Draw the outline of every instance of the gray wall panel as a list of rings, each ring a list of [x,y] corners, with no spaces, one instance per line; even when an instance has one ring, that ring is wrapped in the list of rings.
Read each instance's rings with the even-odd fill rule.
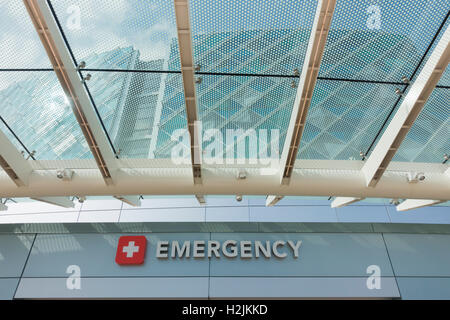
[[[146,260],[142,266],[119,266],[115,262],[118,238],[126,234],[123,230],[130,229],[135,224],[117,224],[114,229],[103,229],[103,224],[86,224],[84,229],[77,229],[69,224],[63,226],[69,234],[41,234],[37,236],[22,279],[19,279],[34,238],[33,234],[0,234],[0,299],[10,299],[18,286],[16,298],[125,298],[207,298],[209,293],[211,298],[253,298],[349,297],[384,298],[399,297],[399,291],[403,299],[450,299],[450,234],[430,234],[394,233],[395,228],[387,233],[342,233],[314,228],[315,232],[308,232],[312,224],[272,223],[253,224],[256,232],[222,232],[228,230],[234,230],[231,223],[217,223],[215,227],[200,223],[192,232],[178,233],[167,222],[167,233],[135,233],[148,237]],[[280,249],[289,253],[285,259],[275,258],[243,259],[239,257],[233,258],[191,259],[156,259],[156,241],[161,240],[210,240],[233,240],[272,240],[302,240],[298,259],[294,259],[288,247]],[[82,290],[69,290],[66,286],[68,265],[78,265],[81,269]],[[366,283],[369,276],[366,268],[371,265],[378,265],[381,270],[381,289],[368,289]],[[267,226],[276,225],[283,233],[259,233]],[[301,225],[303,233],[289,233],[285,231],[291,227]],[[152,231],[162,229],[150,223],[145,229]],[[110,232],[114,230],[119,233],[75,233],[79,230],[87,232]],[[245,231],[249,224],[238,223]],[[212,233],[200,232],[203,226]],[[397,279],[393,278],[392,263]],[[247,207],[233,207],[240,211]],[[345,226],[350,224],[338,224],[334,226]],[[375,224],[377,230],[383,226]],[[222,208],[208,207],[213,210]]]
[[[250,221],[261,222],[337,222],[336,210],[327,206],[285,206],[279,207],[275,206],[273,207],[249,207],[250,217]]]
[[[77,201],[74,202],[74,208],[65,208],[58,206],[38,201],[26,201],[24,202],[20,202],[16,203],[12,202],[8,202],[7,207],[8,205],[8,210],[2,212],[2,215],[28,214],[43,213],[68,212],[77,212],[82,208],[82,204]]]
[[[163,278],[81,278],[81,288],[71,290],[67,289],[65,278],[23,278],[20,282],[15,298],[121,298],[125,297],[130,298],[208,298],[208,277],[172,278]]]
[[[202,207],[194,196],[190,196],[188,197],[175,197],[157,198],[153,198],[145,199],[141,200],[141,208],[147,208],[151,209],[160,208],[160,209],[167,208],[197,208]],[[123,202],[123,209],[136,209],[136,207],[131,206]]]
[[[412,278],[404,277],[398,277],[397,280],[399,289],[401,293],[402,299],[408,300],[413,299],[417,300],[418,299],[431,299],[435,300],[440,299],[450,299],[450,278],[428,278],[416,277]]]
[[[303,234],[293,233],[275,233],[269,234],[241,233],[237,234],[227,233],[212,233],[211,239],[222,241],[230,239],[241,240],[286,240],[303,240],[299,252],[299,258],[295,259],[287,248],[282,249],[289,253],[285,259],[274,258],[245,259],[237,258],[232,259],[226,258],[211,258],[211,276],[307,276],[311,277],[318,276],[367,276],[366,270],[369,265],[379,265],[382,276],[392,276],[393,274],[381,235],[373,234],[317,234],[307,233]]]
[[[105,199],[101,200],[86,200],[82,205],[81,210],[83,211],[94,210],[120,210],[122,207],[122,201],[115,199]]]
[[[385,240],[396,276],[450,276],[450,235],[408,234],[384,234]]]
[[[446,206],[436,206],[420,208],[404,212],[395,210],[397,209],[393,206],[386,206],[392,222],[403,223],[437,223],[450,224],[450,207]]]
[[[374,199],[357,202],[343,208],[335,209],[330,208],[330,201],[325,197],[313,198],[315,197],[284,197],[275,207],[265,208],[265,197],[259,196],[247,196],[239,203],[233,197],[219,196],[206,196],[207,205],[201,206],[193,195],[184,197],[150,197],[141,201],[141,207],[137,208],[126,204],[116,199],[88,199],[82,204],[75,200],[75,208],[62,208],[57,206],[34,201],[15,203],[8,203],[9,209],[0,215],[0,224],[25,223],[70,223],[94,221],[99,222],[108,222],[117,221],[117,211],[122,214],[124,222],[158,222],[173,221],[192,222],[205,221],[205,209],[214,208],[221,210],[230,209],[229,214],[224,221],[242,221],[241,215],[234,212],[235,208],[249,208],[251,221],[268,222],[381,222],[391,221],[397,223],[431,223],[450,224],[450,204],[417,209],[406,212],[397,212],[393,205],[383,205],[383,199]],[[389,215],[384,214],[388,209]],[[90,215],[91,211],[97,214]],[[213,214],[211,219],[215,219]]]
[[[206,207],[206,222],[234,221],[249,222],[249,207]]]
[[[157,222],[161,221],[168,222],[205,222],[205,208],[171,208],[169,209],[138,209],[122,210],[120,218],[120,222]]]
[[[105,276],[103,277],[149,276],[208,276],[209,264],[207,260],[188,259],[172,261],[156,258],[156,241],[161,240],[209,240],[209,233],[198,234],[190,233],[156,233],[147,235],[147,248],[145,262],[142,266],[120,266],[115,263],[116,250],[119,237],[127,234],[94,234],[38,235],[24,273],[24,277],[67,277],[66,270],[69,265],[78,265],[81,269],[81,277]]]
[[[207,196],[205,197],[206,201],[206,207],[246,207],[249,205],[249,201],[248,197],[243,197],[242,201],[238,202],[239,201],[236,201],[235,197],[221,197]]]
[[[43,223],[76,223],[79,215],[79,211],[69,212],[63,211],[65,212],[45,213],[22,214],[10,215],[0,215],[0,224],[7,223],[23,223],[21,224],[30,223],[37,223],[35,222]]]
[[[374,205],[370,206],[348,206],[340,208],[336,208],[336,210],[339,222],[377,222],[381,223],[386,222],[390,222],[389,217],[387,213],[386,207],[382,205]]]
[[[309,197],[305,198],[299,197],[285,197],[279,201],[276,206],[302,206],[309,205],[316,206],[316,205],[329,207],[330,203],[327,199],[327,197]],[[257,197],[249,197],[248,200],[250,206],[265,206],[266,197],[262,196]]]
[[[110,223],[115,223],[119,221],[120,212],[122,212],[119,210],[104,210],[100,211],[81,211],[78,218],[78,223],[93,223],[97,222]]]
[[[17,287],[19,280],[19,278],[12,278],[4,279],[0,278],[0,300],[12,300],[14,296],[14,293]]]
[[[23,269],[33,241],[35,235],[0,235],[0,277],[20,277]]]
[[[267,297],[274,298],[310,297],[314,298],[348,298],[355,297],[378,298],[382,297],[387,298],[399,297],[399,293],[394,278],[381,278],[381,289],[368,289],[366,283],[366,278],[260,278],[248,278],[212,277],[210,280],[210,298],[228,298],[232,297],[245,298],[263,298]]]

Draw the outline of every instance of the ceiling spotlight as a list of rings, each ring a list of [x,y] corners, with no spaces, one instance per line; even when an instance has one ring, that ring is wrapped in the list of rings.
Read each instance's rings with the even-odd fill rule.
[[[57,171],[57,178],[62,180],[64,181],[68,181],[72,180],[72,179],[74,172],[73,170],[67,169],[62,169]]]
[[[292,79],[291,86],[290,84],[291,88],[296,88],[297,86],[296,82],[293,80]]]
[[[197,84],[201,84],[202,80],[202,77],[199,77],[195,79],[195,83]]]
[[[410,183],[419,183],[417,182],[425,180],[425,176],[424,173],[420,172],[421,173],[413,172],[409,172],[407,176],[407,181]]]
[[[33,158],[36,153],[36,151],[34,150],[27,156],[26,160],[29,160],[32,156]]]
[[[86,197],[84,196],[79,196],[78,198],[77,196],[79,203],[84,203],[86,199]]]
[[[402,89],[396,88],[395,91],[396,94],[402,96],[403,94],[401,90]]]
[[[92,74],[85,74],[87,75],[83,78],[82,82],[85,83],[85,82],[90,80],[92,76],[90,75]]]
[[[241,180],[246,179],[246,172],[244,171],[239,171],[237,177],[238,180]]]
[[[81,61],[79,65],[77,67],[77,71],[79,71],[79,70],[84,68],[86,67],[86,63],[85,61]]]
[[[243,198],[243,196],[241,195],[236,195],[236,200],[237,202],[241,202]]]
[[[293,72],[295,77],[296,75],[297,77],[301,75],[300,74],[299,71],[296,67]]]
[[[443,163],[445,164],[449,159],[450,158],[448,154],[444,154],[444,159]]]
[[[409,84],[409,80],[406,76],[402,76],[401,79],[403,83],[408,84]]]
[[[392,205],[396,205],[396,206],[400,204],[400,200],[398,199],[392,199],[388,202]]]
[[[194,70],[198,72],[201,70],[201,65],[200,64],[196,64]]]

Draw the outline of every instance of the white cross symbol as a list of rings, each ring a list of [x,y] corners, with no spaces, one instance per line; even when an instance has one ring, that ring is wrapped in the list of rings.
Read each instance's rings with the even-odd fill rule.
[[[126,257],[128,258],[132,258],[134,253],[139,251],[139,246],[135,246],[135,242],[133,241],[129,241],[128,246],[124,246],[123,248],[123,252],[126,253]]]

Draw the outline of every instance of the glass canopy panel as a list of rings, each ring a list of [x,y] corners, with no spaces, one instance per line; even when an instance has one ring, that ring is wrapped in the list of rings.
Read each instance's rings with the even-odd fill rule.
[[[50,68],[52,67],[47,55],[25,7],[22,1],[0,0],[0,57],[0,69],[37,68]]]
[[[417,75],[421,72],[431,55],[434,51],[437,45],[440,41],[442,37],[445,32],[450,26],[450,21],[449,17],[450,13],[450,7],[449,10],[447,14],[447,18],[445,21],[445,23],[441,24],[441,29],[439,33],[437,35],[429,49],[420,67],[418,68]],[[443,74],[439,82],[438,81],[438,86],[450,86],[450,68],[447,67],[446,71]]]
[[[98,0],[82,0],[74,2],[69,0],[52,0],[51,3],[76,60],[79,62],[93,55],[101,55],[109,51],[122,49],[132,51],[134,55],[122,56],[123,62],[113,67],[119,69],[158,70],[180,70],[180,65],[177,38],[177,32],[173,1],[159,0],[122,0],[118,1]],[[104,60],[99,59],[88,62],[87,68],[104,68]]]
[[[447,66],[446,70],[443,74],[439,82],[438,81],[438,85],[443,86],[450,87],[450,67]],[[448,89],[450,89],[449,87]]]
[[[92,78],[87,83],[97,109],[104,124],[107,132],[120,158],[170,158],[170,148],[166,144],[176,129],[186,129],[187,123],[185,112],[184,94],[181,74],[176,73],[122,72],[97,71],[91,72]],[[167,149],[165,154],[160,148]]]
[[[364,1],[343,0],[337,2],[330,29],[319,74],[320,77],[400,82],[402,76],[411,77],[447,14],[450,7],[450,2],[443,0],[420,1],[412,0],[398,0],[371,2]]]
[[[444,161],[444,154],[450,155],[450,110],[449,106],[450,98],[450,90],[443,88],[435,88],[420,114],[414,123],[405,139],[402,143],[393,160],[396,161],[427,162],[436,163]]]
[[[194,63],[201,65],[201,72],[292,75],[295,69],[301,70],[314,18],[317,1],[310,0],[288,1],[248,1],[226,0],[200,0],[196,1],[189,1],[192,30],[193,54]]]
[[[361,159],[360,152],[366,152],[377,133],[397,100],[398,96],[395,92],[396,85],[367,83],[363,82],[352,82],[329,80],[318,80],[314,92],[309,110],[305,127],[297,157],[299,159],[355,160]]]
[[[292,80],[278,77],[230,76],[203,75],[201,83],[197,85],[197,104],[203,131],[203,146],[205,157],[220,158],[220,154],[212,153],[213,146],[221,145],[218,152],[222,151],[223,158],[230,160],[236,159],[279,158],[283,145],[297,89],[290,86]],[[248,138],[244,135],[248,132]],[[243,149],[238,149],[244,145]]]
[[[50,160],[92,158],[91,153],[71,108],[54,72],[50,71],[32,71],[10,72],[1,71],[0,76],[0,114],[6,122],[30,152],[35,151],[35,158],[39,160],[43,159]]]
[[[1,132],[6,135],[6,136],[12,144],[16,147],[19,152],[23,152],[24,154],[28,156],[29,155],[26,151],[24,147],[20,142],[14,135],[5,123],[3,118],[0,118],[0,132]]]

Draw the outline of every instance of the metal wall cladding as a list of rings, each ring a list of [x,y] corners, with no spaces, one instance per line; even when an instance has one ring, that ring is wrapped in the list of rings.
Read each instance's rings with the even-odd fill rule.
[[[331,276],[367,276],[366,270],[369,265],[379,265],[382,276],[393,276],[381,234],[353,234],[273,233],[267,234],[253,233],[154,233],[146,234],[148,245],[144,266],[120,266],[115,263],[116,248],[120,234],[78,234],[56,235],[38,235],[24,273],[24,277],[67,277],[66,268],[71,265],[79,265],[83,277],[128,277],[137,276],[141,277],[202,276],[275,276],[279,277],[298,276],[312,277]],[[221,243],[227,240],[252,240],[252,252],[255,240],[266,241],[302,241],[298,258],[294,258],[289,246],[280,247],[280,252],[286,252],[287,256],[283,259],[274,256],[270,258],[254,257],[250,259],[220,257],[213,256],[210,261],[206,258],[180,258],[156,259],[156,245],[159,240],[180,241],[209,240],[210,238]]]
[[[389,276],[393,275],[381,235],[371,234],[310,234],[306,233],[300,234],[281,233],[277,234],[257,234],[251,233],[245,234],[218,233],[211,235],[212,239],[222,242],[228,239],[243,240],[259,240],[263,241],[269,240],[273,242],[278,240],[289,241],[302,241],[299,251],[299,257],[295,259],[287,246],[279,250],[288,253],[287,258],[281,259],[272,256],[269,260],[265,258],[241,259],[222,259],[211,258],[211,276],[247,276],[308,277],[317,277],[326,276],[333,277],[358,276],[367,277],[366,268],[371,265],[378,265],[381,270],[381,276]]]
[[[450,277],[450,235],[429,235],[407,234],[385,234],[384,236],[389,253],[396,276],[405,277]]]
[[[25,265],[26,260],[34,238],[34,235],[0,235],[0,278],[7,278],[20,277],[23,269]]]
[[[243,297],[348,297],[422,299],[450,299],[450,292],[446,285],[450,278],[450,254],[447,249],[450,245],[450,235],[437,234],[378,233],[374,232],[356,233],[321,233],[313,232],[279,233],[201,232],[183,233],[140,233],[148,238],[145,264],[136,266],[118,266],[115,261],[118,240],[122,233],[62,234],[38,234],[28,256],[35,235],[0,235],[0,299],[12,298],[16,289],[15,298],[55,298],[62,297],[101,298],[155,298],[159,297],[212,298]],[[274,257],[268,258],[228,258],[224,256],[208,258],[180,258],[156,259],[156,243],[162,241],[177,241],[214,240],[222,243],[226,240],[251,240],[253,252],[254,241],[302,241],[299,251],[299,257],[295,258],[288,247],[279,246],[279,251],[288,253],[284,259]],[[71,290],[66,286],[70,273],[67,268],[71,265],[80,266],[81,290]],[[368,288],[367,283],[370,274],[368,266],[379,266],[382,287],[377,290]]]
[[[147,235],[147,250],[144,264],[139,266],[119,266],[115,261],[118,239],[124,234],[79,234],[57,235],[38,235],[24,273],[24,277],[67,277],[66,269],[71,265],[79,265],[82,277],[130,277],[199,276],[208,276],[209,263],[207,259],[182,259],[174,261],[156,258],[156,243],[161,240],[177,240],[181,241],[192,240],[209,240],[209,234],[181,233],[156,233]]]

